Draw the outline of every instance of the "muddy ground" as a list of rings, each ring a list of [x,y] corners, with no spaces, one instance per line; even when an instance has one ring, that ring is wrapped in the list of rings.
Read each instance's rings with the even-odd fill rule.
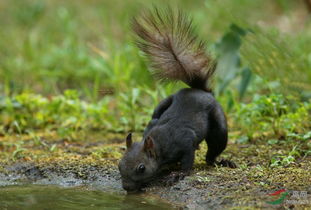
[[[204,160],[206,146],[203,142],[196,154],[195,167],[191,175],[177,182],[168,184],[169,175],[153,183],[143,192],[143,196],[154,196],[168,201],[178,208],[201,209],[251,209],[270,208],[289,209],[293,208],[300,209],[306,209],[311,207],[311,157],[306,155],[297,157],[294,163],[271,167],[271,157],[288,154],[296,144],[292,143],[284,143],[285,140],[280,140],[276,143],[268,145],[266,140],[259,140],[241,144],[230,142],[226,150],[219,158],[231,159],[239,166],[235,169],[224,167],[216,167],[206,166]],[[60,139],[56,137],[54,133],[45,133],[34,136],[25,135],[7,136],[0,137],[0,185],[6,185],[27,183],[42,184],[54,184],[66,186],[88,185],[100,190],[125,194],[121,187],[120,176],[117,169],[117,164],[125,149],[123,142],[123,135],[105,135],[107,139],[90,138],[86,141]],[[268,203],[279,199],[280,195],[268,195],[281,189],[285,189],[288,194],[281,202]]]

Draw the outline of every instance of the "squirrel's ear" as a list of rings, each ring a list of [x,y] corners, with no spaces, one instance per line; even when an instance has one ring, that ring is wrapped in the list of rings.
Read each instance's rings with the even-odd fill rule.
[[[128,150],[132,145],[132,133],[129,133],[126,138],[126,144]]]
[[[155,157],[154,142],[153,138],[150,136],[148,136],[144,141],[144,151],[148,153],[147,154],[151,157]]]

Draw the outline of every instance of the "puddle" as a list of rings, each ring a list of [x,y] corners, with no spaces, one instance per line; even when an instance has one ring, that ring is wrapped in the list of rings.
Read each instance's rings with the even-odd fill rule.
[[[174,209],[173,206],[158,199],[148,197],[144,197],[144,195],[124,195],[99,191],[85,187],[78,187],[66,188],[57,186],[45,185],[16,185],[10,186],[0,187],[0,209],[20,209],[33,210],[66,209],[117,209],[146,209],[150,210],[155,209]]]

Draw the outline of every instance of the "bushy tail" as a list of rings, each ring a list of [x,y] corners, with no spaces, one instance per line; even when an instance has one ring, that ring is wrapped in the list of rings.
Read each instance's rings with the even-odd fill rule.
[[[153,72],[157,79],[164,81],[168,80],[173,81],[181,80],[193,88],[202,89],[206,91],[211,91],[210,86],[210,80],[214,73],[216,65],[216,62],[205,52],[205,43],[201,40],[199,40],[192,27],[192,20],[187,17],[186,15],[179,11],[176,13],[170,8],[164,11],[154,8],[153,11],[146,12],[137,18],[134,18],[132,27],[135,33],[138,35],[137,42],[138,47],[145,53],[150,60],[153,68],[152,72]]]

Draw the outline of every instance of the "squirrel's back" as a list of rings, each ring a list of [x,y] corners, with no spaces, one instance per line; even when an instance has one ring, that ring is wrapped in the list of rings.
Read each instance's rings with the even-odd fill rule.
[[[215,71],[216,63],[209,54],[206,53],[205,44],[202,40],[199,40],[193,29],[191,20],[186,15],[179,11],[176,14],[171,8],[164,11],[154,8],[154,10],[146,12],[137,18],[134,19],[132,27],[138,37],[137,42],[138,47],[147,55],[151,62],[153,72],[158,79],[164,81],[168,80],[173,81],[181,80],[188,85],[193,88],[201,89],[210,92],[210,80]]]

